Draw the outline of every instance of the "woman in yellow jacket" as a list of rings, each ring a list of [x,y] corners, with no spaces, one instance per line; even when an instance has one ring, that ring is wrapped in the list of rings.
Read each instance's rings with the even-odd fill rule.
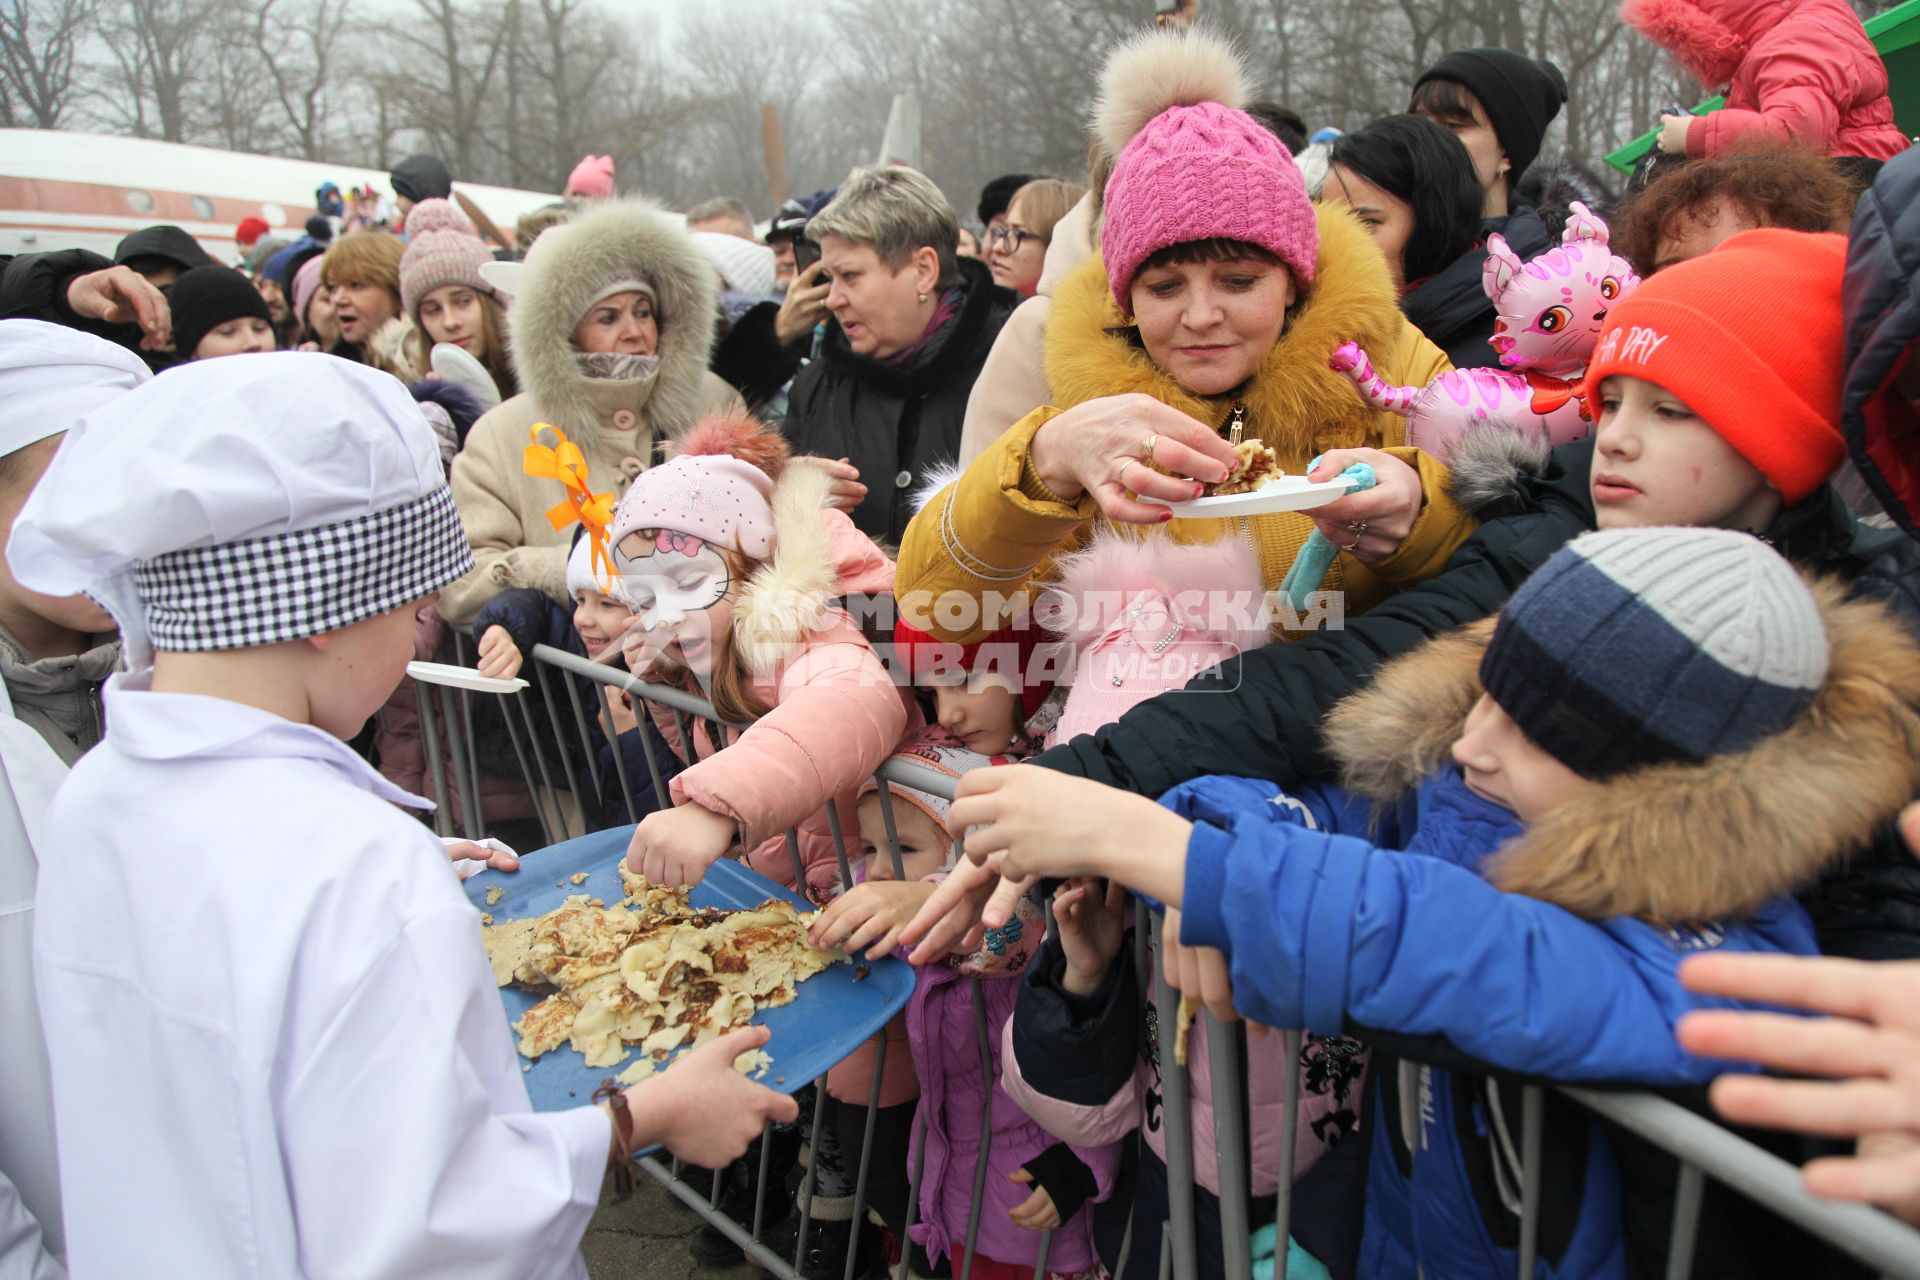
[[[1162,502],[1184,501],[1226,474],[1238,439],[1260,439],[1296,474],[1329,453],[1316,479],[1336,474],[1357,449],[1389,449],[1415,469],[1382,469],[1394,486],[1423,481],[1428,496],[1444,493],[1439,463],[1405,447],[1404,419],[1370,409],[1328,364],[1329,353],[1348,340],[1385,356],[1376,363],[1390,382],[1419,386],[1449,367],[1446,357],[1402,317],[1384,258],[1348,210],[1314,207],[1286,147],[1237,105],[1247,97],[1243,68],[1231,47],[1209,33],[1166,30],[1143,35],[1115,53],[1104,69],[1095,129],[1116,160],[1106,190],[1101,254],[1078,267],[1058,288],[1046,332],[1045,364],[1053,403],[1023,417],[920,511],[902,538],[895,593],[908,617],[948,641],[972,642],[999,628],[1007,608],[1057,555],[1081,545],[1101,520],[1146,527],[1170,518]],[[1266,588],[1278,586],[1316,522],[1344,549],[1399,551],[1371,570],[1350,554],[1337,557],[1322,586],[1344,594],[1344,609],[1363,612],[1401,582],[1435,573],[1472,527],[1447,499],[1376,491],[1351,496],[1313,513],[1179,521],[1168,530],[1184,542],[1245,535],[1257,550]]]

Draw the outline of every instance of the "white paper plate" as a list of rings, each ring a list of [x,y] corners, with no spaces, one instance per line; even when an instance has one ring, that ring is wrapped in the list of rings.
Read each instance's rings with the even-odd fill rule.
[[[408,663],[407,674],[417,680],[426,683],[475,691],[504,694],[516,692],[528,687],[528,681],[520,678],[500,678],[483,676],[474,669],[448,664],[415,661]]]
[[[1326,505],[1345,495],[1354,483],[1344,476],[1321,482],[1310,482],[1304,476],[1288,475],[1276,479],[1250,492],[1201,498],[1182,503],[1168,504],[1176,518],[1216,518],[1265,514],[1286,511],[1302,511]]]

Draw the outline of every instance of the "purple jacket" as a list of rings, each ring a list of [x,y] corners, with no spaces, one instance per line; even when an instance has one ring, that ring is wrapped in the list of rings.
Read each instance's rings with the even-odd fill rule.
[[[908,1034],[921,1089],[918,1115],[926,1120],[926,1150],[919,1194],[919,1220],[909,1232],[935,1259],[964,1244],[989,1085],[992,1113],[990,1148],[977,1245],[978,1254],[1004,1264],[1032,1267],[1041,1235],[1014,1225],[1008,1214],[1031,1194],[1032,1186],[1012,1181],[1010,1175],[1059,1141],[1028,1117],[1000,1087],[1003,1029],[1011,1018],[1024,961],[1038,945],[1043,921],[1027,901],[1019,917],[1003,930],[992,931],[982,952],[923,967],[907,1011]],[[1046,1271],[1071,1275],[1097,1266],[1089,1212],[1085,1206],[1051,1235]],[[1118,1146],[1110,1144],[1072,1149],[1094,1176],[1099,1201],[1109,1196],[1118,1162]],[[985,1002],[991,1077],[983,1077],[974,1001],[976,991]]]

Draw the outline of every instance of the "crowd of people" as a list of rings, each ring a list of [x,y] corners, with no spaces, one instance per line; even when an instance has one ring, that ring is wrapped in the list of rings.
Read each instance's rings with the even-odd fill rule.
[[[1319,133],[1257,89],[1257,52],[1176,18],[1106,53],[1085,174],[1008,173],[964,213],[922,172],[877,164],[759,219],[732,195],[677,213],[619,187],[613,156],[581,159],[559,200],[502,232],[427,154],[393,167],[393,199],[324,187],[298,238],[250,218],[231,266],[173,225],[135,231],[110,259],[79,249],[18,256],[0,273],[0,759],[1,1275],[571,1275],[606,1172],[649,1144],[721,1171],[721,1207],[751,1223],[759,1158],[808,1172],[803,1274],[1024,1280],[1158,1274],[1171,1198],[1166,1100],[1191,1108],[1198,1280],[1226,1277],[1221,1197],[1249,1196],[1256,1223],[1292,1187],[1289,1275],[1470,1280],[1513,1273],[1520,1247],[1522,1082],[1660,1090],[1803,1164],[1812,1193],[1920,1216],[1920,156],[1894,122],[1885,69],[1843,0],[1628,0],[1621,17],[1727,98],[1717,111],[1665,117],[1624,194],[1542,150],[1567,88],[1553,63],[1503,48],[1448,51],[1409,84],[1406,113]],[[908,1008],[798,1101],[735,1072],[764,1029],[718,1036],[642,1083],[534,1114],[460,877],[519,865],[508,843],[438,842],[420,818],[442,753],[413,714],[407,661],[450,654],[460,632],[482,676],[523,676],[591,706],[584,740],[535,744],[569,756],[569,813],[593,831],[632,824],[625,865],[656,885],[695,885],[724,856],[812,899],[815,944],[918,967]],[[1545,1113],[1538,1274],[1569,1278],[1653,1275],[1672,1231],[1674,1160],[1560,1097]],[[1698,1226],[1708,1274],[1852,1274],[1837,1249],[1716,1190]],[[1191,1011],[1306,1033],[1246,1040],[1247,1185],[1220,1185],[1208,1036],[1186,1032]],[[523,833],[537,803],[508,767],[508,727],[481,707],[472,731],[484,823]],[[710,701],[726,733],[530,660],[542,643]],[[1255,468],[1323,501],[1186,509]],[[783,1195],[760,1238],[792,1257],[802,1208]],[[890,759],[944,774],[953,794],[875,778]],[[690,1247],[703,1263],[743,1256],[711,1226]],[[1136,940],[1180,1004],[1141,989]],[[1137,901],[1162,918],[1153,940],[1132,938]]]

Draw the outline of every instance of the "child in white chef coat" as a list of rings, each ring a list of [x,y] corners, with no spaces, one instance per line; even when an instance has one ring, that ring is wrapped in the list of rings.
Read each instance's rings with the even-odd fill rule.
[[[92,594],[121,624],[130,670],[107,683],[105,741],[74,769],[50,808],[36,930],[36,974],[52,1070],[70,1265],[80,1276],[583,1276],[577,1251],[610,1160],[654,1140],[698,1164],[725,1164],[793,1103],[731,1071],[733,1056],[765,1041],[758,1028],[718,1039],[608,1103],[534,1115],[470,907],[437,840],[392,806],[425,804],[390,785],[346,745],[405,671],[416,607],[473,565],[428,427],[400,382],[372,369],[320,354],[278,353],[178,368],[88,414],[73,430],[15,524],[7,555],[16,578],[37,591]]]

